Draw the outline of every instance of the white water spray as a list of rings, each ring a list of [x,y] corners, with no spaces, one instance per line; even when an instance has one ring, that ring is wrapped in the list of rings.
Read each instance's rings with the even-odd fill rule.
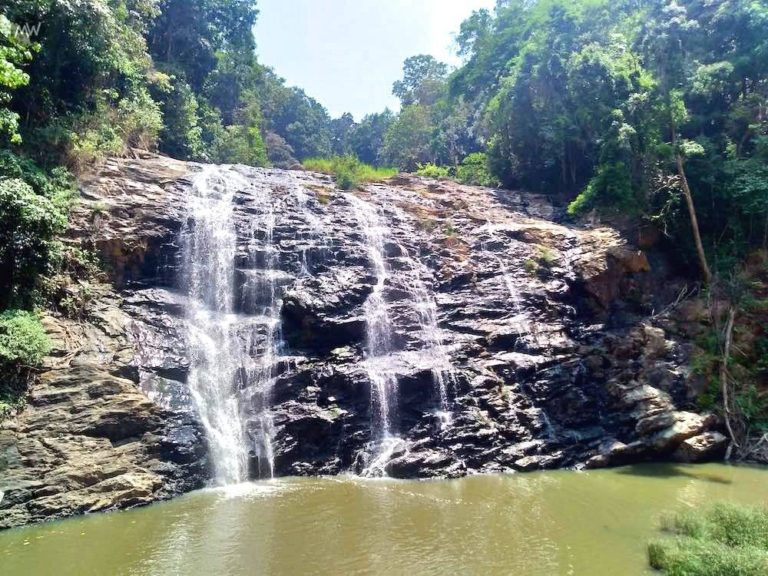
[[[248,449],[242,421],[240,404],[236,383],[238,370],[241,364],[241,352],[234,315],[234,262],[236,251],[236,235],[232,212],[235,187],[242,182],[223,169],[205,167],[194,179],[187,206],[190,222],[183,234],[183,272],[189,291],[189,303],[186,322],[190,361],[188,383],[193,401],[207,434],[216,482],[220,484],[231,484],[244,481],[247,477],[247,461]]]
[[[422,276],[425,266],[418,260],[410,257],[408,250],[403,245],[398,245],[402,259],[406,261],[407,265],[411,272],[412,305],[417,313],[420,331],[426,347],[419,353],[430,363],[432,375],[440,397],[441,406],[438,415],[444,428],[450,425],[452,418],[451,404],[449,388],[456,386],[456,373],[447,350],[443,342],[442,333],[438,324],[438,310],[435,298],[424,282]]]
[[[393,351],[391,337],[393,329],[384,295],[384,290],[389,273],[385,258],[385,228],[375,207],[363,200],[351,194],[344,195],[352,205],[366,241],[367,255],[374,269],[376,282],[364,305],[364,311],[366,323],[366,354],[365,367],[372,386],[371,398],[374,415],[374,430],[377,436],[376,440],[379,444],[378,455],[371,466],[365,471],[363,475],[382,475],[384,464],[398,442],[391,433],[393,405],[397,397],[397,379],[389,364],[389,356]]]

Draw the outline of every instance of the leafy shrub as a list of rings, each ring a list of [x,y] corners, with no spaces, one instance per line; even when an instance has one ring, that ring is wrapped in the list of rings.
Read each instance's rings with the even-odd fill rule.
[[[144,87],[122,98],[113,90],[102,91],[94,100],[92,111],[69,117],[59,122],[54,122],[35,138],[35,142],[48,139],[44,144],[47,148],[62,149],[66,163],[75,173],[80,172],[90,164],[100,162],[106,157],[124,154],[129,147],[153,149],[163,125],[163,117],[159,106],[151,97]]]
[[[438,166],[432,163],[422,163],[424,164],[419,164],[415,174],[419,176],[431,178],[442,179],[450,177],[450,171],[448,167]]]
[[[597,174],[592,178],[584,191],[580,193],[574,201],[570,203],[567,210],[570,215],[580,215],[594,208],[608,208],[616,210],[631,210],[635,208],[633,202],[634,196],[630,174],[622,162],[615,162],[602,165],[598,168]]]
[[[66,225],[66,217],[61,205],[57,205],[57,201],[36,193],[30,185],[18,178],[0,179],[0,306],[5,307],[11,302],[26,303],[31,291],[35,288],[38,275],[50,273],[61,248],[56,236],[64,230]]]
[[[214,141],[210,155],[212,160],[219,163],[236,163],[254,166],[264,166],[268,164],[267,151],[260,131],[261,113],[258,102],[253,95],[245,96],[241,107],[237,108],[232,114],[233,124],[225,126],[217,141]]]
[[[18,132],[19,114],[4,107],[11,99],[13,90],[29,83],[30,78],[28,74],[21,69],[19,65],[32,58],[31,50],[12,34],[12,24],[4,14],[0,14],[0,144],[21,144],[21,137]]]
[[[559,258],[558,254],[553,250],[546,246],[538,246],[536,253],[538,261],[541,265],[547,268],[551,268],[555,264]]]
[[[343,190],[347,190],[357,187],[360,181],[360,163],[354,156],[338,156],[333,158],[332,169],[335,176],[336,185]]]
[[[498,186],[498,181],[491,173],[488,156],[484,153],[473,153],[464,158],[457,170],[457,180],[463,184],[491,187]]]
[[[50,344],[36,313],[18,310],[7,310],[0,314],[0,420],[20,410],[25,405],[27,384],[31,371],[50,350]]]
[[[662,529],[676,537],[654,541],[649,544],[648,551],[651,566],[669,576],[756,576],[768,573],[768,508],[753,509],[731,504],[721,504],[703,512],[678,514],[663,520]]]
[[[53,200],[57,205],[64,209],[68,206],[75,196],[74,176],[63,167],[56,167],[49,171],[43,169],[28,157],[14,153],[8,150],[0,150],[0,178],[15,178],[23,180],[33,188],[35,192]]]
[[[36,313],[11,309],[0,314],[0,364],[5,367],[9,367],[18,365],[33,366],[39,363],[43,356],[49,352],[50,346],[48,339]]]
[[[114,116],[117,131],[125,146],[147,149],[154,148],[160,131],[163,127],[163,116],[158,105],[151,97],[146,88],[137,91],[128,98],[121,99],[117,104]]]
[[[735,399],[743,417],[750,426],[760,433],[764,433],[768,432],[768,399],[765,395],[761,395],[756,387],[753,384],[738,392]]]
[[[267,162],[265,147],[258,129],[240,125],[225,126],[222,136],[211,153],[211,159],[215,162],[223,163],[242,164],[253,166],[264,166]]]

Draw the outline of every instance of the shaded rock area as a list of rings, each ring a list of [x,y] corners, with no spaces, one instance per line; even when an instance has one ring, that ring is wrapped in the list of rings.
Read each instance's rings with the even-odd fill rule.
[[[27,407],[15,418],[0,422],[0,528],[84,513],[131,507],[171,497],[202,486],[208,477],[203,432],[193,414],[167,410],[154,403],[138,388],[134,340],[129,331],[136,323],[121,308],[121,300],[107,287],[100,289],[88,322],[77,322],[49,316],[43,321],[54,348],[30,394]]]
[[[382,293],[391,318],[393,350],[379,366],[398,381],[392,408],[392,433],[397,439],[381,466],[390,476],[427,478],[565,467],[594,467],[665,458],[694,461],[717,457],[725,446],[713,416],[697,414],[689,391],[688,346],[668,315],[653,315],[668,302],[647,258],[610,228],[581,229],[559,223],[563,215],[542,196],[404,176],[349,193],[335,190],[331,178],[316,173],[230,167],[244,179],[235,196],[237,321],[247,323],[255,308],[251,286],[259,284],[264,215],[269,211],[272,260],[280,265],[269,281],[281,295],[281,344],[272,371],[271,414],[275,474],[280,475],[362,473],[376,456],[370,377],[365,365],[365,303],[378,282],[352,195],[372,204],[386,226],[384,256],[388,272]],[[181,238],[186,225],[185,195],[199,166],[150,155],[140,160],[112,160],[82,183],[83,199],[72,220],[70,240],[94,247],[110,270],[112,286],[97,297],[89,320],[78,325],[58,318],[47,322],[57,349],[31,395],[29,407],[17,418],[0,426],[1,527],[85,512],[138,505],[202,486],[210,475],[204,435],[196,419],[186,385],[189,362],[184,334],[187,289],[180,280]],[[434,367],[437,355],[447,360],[447,407],[442,401]],[[244,397],[243,422],[250,434],[258,425]],[[437,333],[426,333],[424,308],[434,309]],[[260,354],[259,341],[248,343],[253,354]]]

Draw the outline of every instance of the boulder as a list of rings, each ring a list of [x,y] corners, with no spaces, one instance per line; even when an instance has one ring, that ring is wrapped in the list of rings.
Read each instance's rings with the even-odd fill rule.
[[[719,459],[723,457],[727,448],[728,440],[724,435],[716,431],[709,431],[702,434],[688,438],[681,443],[673,454],[673,459],[683,462],[701,462]]]

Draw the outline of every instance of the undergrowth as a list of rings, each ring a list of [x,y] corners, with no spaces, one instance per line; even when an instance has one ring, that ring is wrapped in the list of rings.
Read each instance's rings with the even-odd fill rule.
[[[662,530],[670,536],[651,542],[648,547],[649,561],[652,567],[669,576],[755,576],[768,574],[768,508],[749,508],[733,504],[718,504],[708,510],[677,514],[663,519]]]
[[[377,167],[361,162],[353,156],[345,156],[336,156],[329,158],[307,158],[302,163],[303,167],[308,170],[332,175],[338,187],[344,190],[352,189],[362,184],[386,180],[397,175],[397,168]]]
[[[50,344],[37,314],[29,311],[11,309],[0,313],[0,420],[24,407],[27,384],[34,368],[50,350]]]

